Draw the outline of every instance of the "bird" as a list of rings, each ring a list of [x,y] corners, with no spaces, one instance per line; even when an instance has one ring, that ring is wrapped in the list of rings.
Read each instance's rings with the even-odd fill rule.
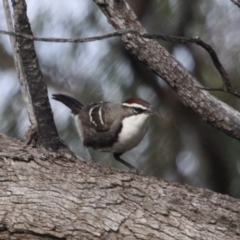
[[[148,101],[135,97],[129,98],[121,103],[106,102],[104,101],[93,103],[86,105],[74,98],[70,96],[62,94],[53,94],[51,98],[62,103],[70,108],[76,124],[77,129],[84,146],[102,152],[111,152],[116,160],[120,162],[129,168],[137,170],[135,167],[121,158],[122,154],[138,146],[146,134],[147,128],[147,121],[150,115],[156,114]]]

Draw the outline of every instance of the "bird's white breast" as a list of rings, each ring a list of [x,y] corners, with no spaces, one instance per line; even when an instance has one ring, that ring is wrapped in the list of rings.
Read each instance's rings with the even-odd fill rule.
[[[118,138],[118,142],[114,144],[112,151],[114,152],[118,152],[119,153],[128,151],[133,148],[137,146],[140,143],[144,136],[146,132],[146,128],[147,118],[150,116],[146,114],[138,114],[140,115],[135,115],[128,117],[125,118],[122,123],[123,124],[122,129],[120,133]]]
[[[84,139],[83,127],[82,126],[81,120],[80,120],[78,115],[74,115],[76,116],[73,116],[75,120],[76,126],[81,139],[82,142]]]

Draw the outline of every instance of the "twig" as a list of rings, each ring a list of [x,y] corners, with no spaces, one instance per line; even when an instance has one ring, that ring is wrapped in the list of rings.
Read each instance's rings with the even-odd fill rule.
[[[178,42],[183,44],[188,43],[194,43],[200,46],[208,52],[212,60],[214,65],[220,74],[222,78],[223,86],[220,88],[210,88],[199,87],[197,88],[205,90],[210,91],[221,91],[229,93],[239,98],[240,98],[240,92],[237,91],[233,89],[228,74],[221,63],[216,53],[213,48],[198,37],[192,38],[177,37],[161,35],[159,34],[155,35],[149,34],[142,34],[142,36],[151,39],[161,39],[165,41]]]
[[[143,34],[143,38],[144,37],[151,39],[161,39],[165,41],[168,41],[182,43],[182,44],[189,43],[194,43],[200,46],[206,50],[209,54],[215,66],[219,72],[222,77],[223,83],[223,88],[227,90],[230,88],[231,88],[231,83],[228,75],[224,68],[220,62],[216,53],[212,47],[208,44],[203,41],[198,37],[192,38],[178,37],[161,35],[159,34],[155,35],[149,34]]]
[[[201,87],[197,87],[200,89],[208,91],[223,91],[223,89],[221,88],[215,88]]]
[[[0,30],[0,34],[12,35],[36,41],[50,42],[67,43],[71,42],[74,43],[80,43],[96,41],[113,37],[120,36],[128,34],[136,34],[142,37],[150,39],[160,39],[165,41],[174,42],[185,44],[188,43],[192,43],[196,44],[200,46],[208,52],[212,60],[214,65],[218,71],[222,78],[223,86],[220,88],[204,88],[198,87],[201,89],[211,91],[221,91],[229,93],[237,97],[240,97],[240,92],[234,90],[231,83],[228,75],[226,71],[220,61],[216,53],[213,48],[198,37],[191,38],[179,37],[169,36],[158,34],[153,34],[141,33],[136,30],[132,29],[124,29],[126,30],[121,30],[106,34],[87,38],[41,38],[32,36],[27,34],[10,32]]]
[[[127,29],[125,30],[121,30],[106,34],[92,37],[84,38],[45,38],[35,37],[31,35],[22,33],[14,33],[12,30],[11,32],[9,31],[0,30],[0,34],[3,34],[13,36],[20,37],[31,40],[38,41],[47,42],[66,43],[80,43],[96,41],[100,40],[114,37],[119,36],[121,36],[125,34],[132,33],[139,34],[138,31],[131,29]]]

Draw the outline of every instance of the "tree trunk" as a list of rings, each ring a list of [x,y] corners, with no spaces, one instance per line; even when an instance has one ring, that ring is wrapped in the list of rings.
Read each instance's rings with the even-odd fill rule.
[[[240,239],[240,202],[234,198],[214,193],[208,190],[200,189],[168,182],[158,179],[118,170],[97,166],[77,159],[69,153],[51,152],[44,149],[38,149],[26,146],[22,142],[0,135],[1,190],[1,201],[0,210],[1,224],[0,239],[165,239],[169,240],[190,239]]]

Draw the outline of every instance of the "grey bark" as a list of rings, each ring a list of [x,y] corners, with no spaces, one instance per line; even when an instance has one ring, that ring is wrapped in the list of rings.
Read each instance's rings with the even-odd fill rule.
[[[54,123],[53,116],[48,98],[47,90],[47,86],[42,80],[42,75],[36,54],[35,52],[34,43],[32,40],[17,37],[16,40],[18,49],[22,64],[25,74],[26,80],[28,85],[33,107],[34,112],[37,123],[37,129],[32,129],[37,132],[37,141],[38,145],[47,148],[55,149],[64,148],[59,139],[56,127]],[[13,9],[14,13],[14,21],[15,31],[18,32],[30,35],[32,35],[30,24],[28,20],[27,13],[27,8],[25,0],[12,0]],[[34,133],[32,132],[30,135]]]
[[[22,142],[0,135],[0,174],[1,178],[0,193],[0,239],[116,239],[159,239],[163,240],[218,239],[240,239],[240,204],[239,200],[203,189],[180,185],[176,183],[170,183],[160,179],[138,175],[131,173],[97,166],[78,160],[70,154],[52,152],[42,149],[36,149],[29,146],[24,146]]]
[[[33,129],[37,129],[37,122],[34,114],[30,96],[29,97],[28,85],[27,85],[25,73],[23,67],[21,63],[21,57],[17,50],[17,46],[16,37],[14,36],[9,36],[11,44],[11,46],[13,54],[13,58],[15,67],[18,74],[18,77],[20,84],[22,96],[28,113],[29,119]],[[3,0],[3,5],[5,13],[7,24],[8,31],[13,32],[14,32],[13,26],[11,13],[8,0]]]

